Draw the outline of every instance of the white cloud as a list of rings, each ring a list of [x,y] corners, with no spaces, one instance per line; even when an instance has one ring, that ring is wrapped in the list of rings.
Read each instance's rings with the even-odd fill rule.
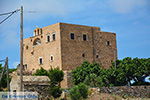
[[[134,11],[138,8],[144,7],[147,3],[147,0],[108,0],[108,2],[107,2],[111,9],[116,12],[119,13],[130,13]]]

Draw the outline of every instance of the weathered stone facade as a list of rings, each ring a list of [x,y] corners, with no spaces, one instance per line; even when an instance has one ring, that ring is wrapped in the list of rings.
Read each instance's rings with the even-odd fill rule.
[[[115,33],[101,31],[99,27],[95,27],[89,26],[70,24],[64,23],[58,23],[42,28],[38,28],[34,30],[34,36],[26,39],[24,39],[24,60],[25,70],[30,73],[34,73],[35,71],[41,67],[48,70],[48,69],[53,68],[58,68],[64,71],[70,71],[78,66],[84,62],[82,61],[88,61],[91,63],[96,62],[102,65],[103,68],[109,68],[111,64],[117,57],[116,35]]]

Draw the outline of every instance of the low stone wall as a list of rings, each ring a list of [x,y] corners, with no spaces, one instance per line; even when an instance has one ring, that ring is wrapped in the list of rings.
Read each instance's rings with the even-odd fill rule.
[[[48,90],[49,92],[49,85],[41,85],[33,84],[35,85],[31,84],[33,85],[25,84],[24,87],[25,90],[28,91],[34,91],[38,92],[39,98],[39,100],[48,100],[48,98],[52,97],[50,96]]]
[[[118,86],[116,87],[103,87],[99,89],[97,88],[90,88],[94,91],[98,91],[96,93],[100,92],[101,93],[106,93],[111,94],[118,95],[124,98],[129,97],[144,98],[150,98],[150,86],[130,86],[132,87],[126,86]],[[24,84],[24,89],[28,91],[35,91],[39,93],[39,100],[49,100],[46,98],[52,97],[49,94],[49,87],[48,83],[46,86],[46,84],[42,85],[38,84]]]
[[[104,87],[100,88],[100,92],[103,93],[107,93],[112,94],[119,95],[123,97],[129,97],[127,96],[131,97],[135,97],[146,98],[150,98],[150,86],[130,86],[132,87],[126,86],[119,86],[117,87]]]

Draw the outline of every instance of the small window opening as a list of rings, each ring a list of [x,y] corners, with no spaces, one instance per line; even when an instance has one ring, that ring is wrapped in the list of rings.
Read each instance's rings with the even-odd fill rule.
[[[107,41],[106,44],[108,47],[110,45],[110,41]]]
[[[39,64],[43,64],[43,59],[41,58],[39,58]]]
[[[56,37],[54,33],[52,36],[53,40],[56,40]]]
[[[28,50],[28,48],[30,47],[26,46],[26,50]]]
[[[50,61],[53,61],[54,59],[54,57],[52,55],[50,58]]]
[[[50,36],[48,34],[47,38],[47,42],[50,42]]]
[[[37,29],[38,36],[40,34],[39,31],[39,29]]]
[[[40,29],[40,33],[42,34],[42,29]]]
[[[70,36],[70,37],[73,41],[75,38],[74,33],[71,33]]]
[[[83,52],[82,57],[85,57],[85,54]]]
[[[31,51],[32,56],[34,53],[34,51]]]
[[[99,55],[96,55],[96,58],[99,58]]]
[[[86,41],[87,39],[87,35],[85,34],[83,34],[83,40]]]

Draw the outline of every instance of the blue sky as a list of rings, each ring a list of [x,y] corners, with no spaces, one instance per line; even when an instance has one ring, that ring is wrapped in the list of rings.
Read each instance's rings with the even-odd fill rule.
[[[13,11],[17,9],[22,5],[24,6],[24,37],[26,38],[32,36],[33,30],[37,27],[42,27],[53,24],[58,22],[62,22],[76,24],[77,24],[102,27],[101,28],[102,31],[106,31],[115,32],[117,36],[118,58],[121,59],[125,57],[129,57],[150,58],[150,0],[0,0],[0,13],[8,12]],[[0,24],[0,42],[1,46],[0,53],[0,59],[4,59],[7,55],[9,58],[9,66],[14,69],[19,62],[19,38],[20,26],[19,28],[20,20],[20,16],[18,12],[9,19],[2,24]],[[7,16],[0,16],[0,21],[6,17]],[[30,13],[30,11],[34,11],[34,13]]]

